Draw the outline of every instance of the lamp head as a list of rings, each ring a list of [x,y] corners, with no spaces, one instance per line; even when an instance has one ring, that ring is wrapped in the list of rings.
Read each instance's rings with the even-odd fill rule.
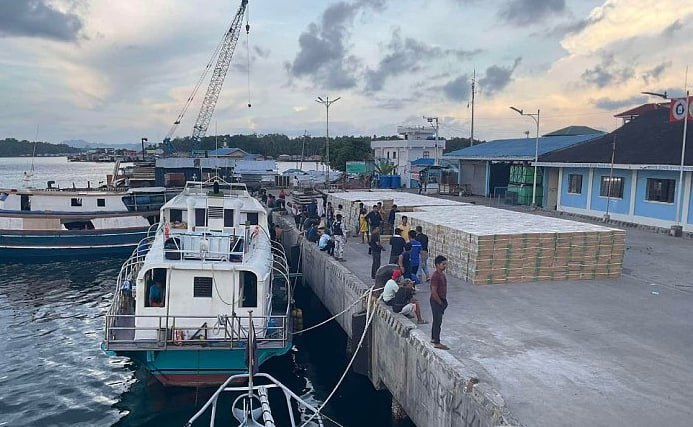
[[[519,109],[515,107],[512,106],[508,108],[510,108],[510,109],[515,111],[521,115],[523,115],[523,110],[521,109]]]

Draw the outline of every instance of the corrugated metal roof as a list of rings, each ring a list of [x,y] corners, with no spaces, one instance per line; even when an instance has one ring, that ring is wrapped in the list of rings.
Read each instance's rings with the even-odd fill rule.
[[[444,155],[443,158],[481,160],[529,160],[534,159],[535,153],[535,138],[519,138],[511,139],[495,140],[451,152]],[[539,155],[541,155],[565,148],[602,136],[603,133],[596,134],[569,136],[545,136],[539,138]]]
[[[412,165],[417,166],[427,166],[435,164],[435,160],[431,158],[420,158],[411,162]]]

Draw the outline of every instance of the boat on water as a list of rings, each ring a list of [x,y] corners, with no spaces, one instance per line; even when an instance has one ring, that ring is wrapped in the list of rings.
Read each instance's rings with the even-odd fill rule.
[[[176,193],[161,187],[132,189],[94,188],[56,188],[50,181],[45,189],[26,188],[18,189],[0,189],[0,258],[31,260],[38,258],[59,258],[85,255],[100,256],[130,253],[148,233],[152,225],[157,222],[159,208]]]
[[[106,316],[105,333],[102,349],[112,354],[130,357],[144,365],[153,376],[165,385],[184,386],[218,385],[233,375],[247,373],[246,346],[250,329],[255,330],[258,366],[271,357],[285,354],[292,346],[292,328],[291,315],[292,293],[287,260],[281,244],[271,240],[268,225],[268,214],[263,205],[249,194],[245,184],[227,182],[215,178],[204,182],[187,182],[183,191],[165,204],[160,211],[160,224],[145,245],[138,247],[123,265],[117,278],[114,296]]]

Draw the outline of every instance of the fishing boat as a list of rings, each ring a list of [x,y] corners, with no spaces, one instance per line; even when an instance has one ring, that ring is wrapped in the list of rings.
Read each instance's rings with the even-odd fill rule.
[[[49,181],[45,189],[26,188],[18,189],[0,189],[0,258],[5,259],[9,258],[23,260],[70,257],[85,255],[98,256],[121,254],[128,255],[148,233],[151,226],[157,223],[159,208],[176,193],[160,187],[134,189],[92,188],[57,188]]]
[[[270,238],[267,211],[258,200],[250,196],[245,185],[240,183],[228,183],[219,178],[202,182],[187,182],[182,192],[161,207],[159,225],[146,244],[137,248],[123,265],[117,278],[113,301],[106,315],[105,334],[102,349],[112,354],[130,357],[144,365],[153,376],[165,385],[186,386],[217,385],[223,383],[229,376],[248,372],[245,360],[247,338],[251,327],[256,331],[258,366],[271,357],[285,354],[292,346],[290,314],[292,295],[286,256],[281,245]]]

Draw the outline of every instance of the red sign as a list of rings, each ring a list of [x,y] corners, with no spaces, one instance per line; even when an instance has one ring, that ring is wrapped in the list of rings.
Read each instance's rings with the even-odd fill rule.
[[[688,99],[684,98],[671,99],[670,112],[670,122],[676,122],[684,120],[687,112],[689,121],[693,120],[693,97],[689,97]]]

